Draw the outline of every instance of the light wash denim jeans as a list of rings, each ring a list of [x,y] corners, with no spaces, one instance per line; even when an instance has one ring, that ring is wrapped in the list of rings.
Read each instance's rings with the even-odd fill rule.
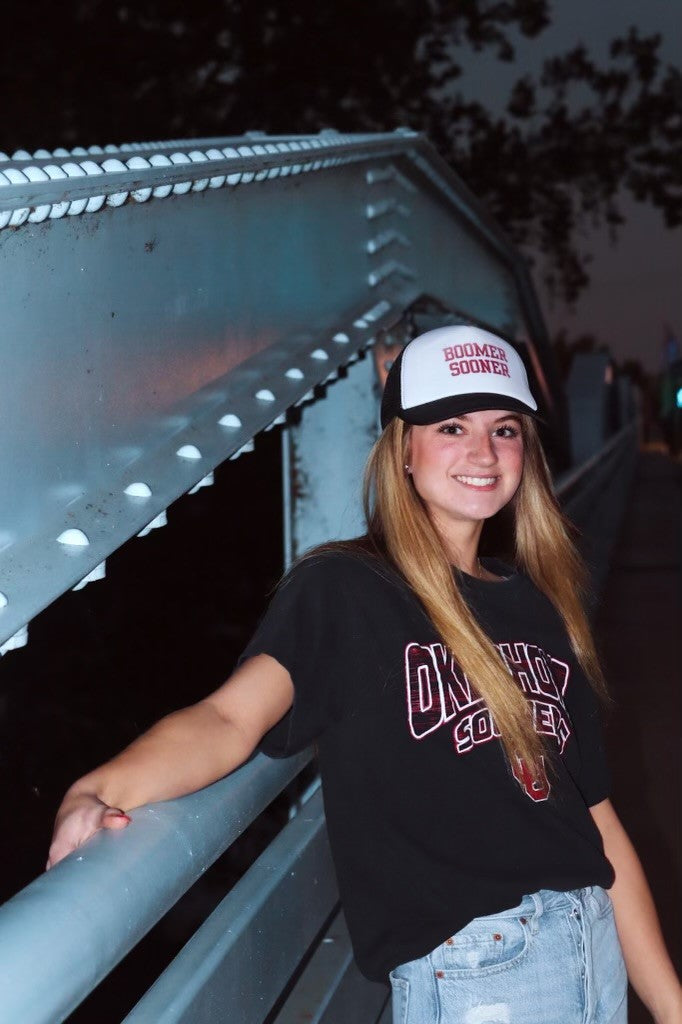
[[[542,890],[524,898],[516,908],[477,918],[426,956],[399,966],[390,975],[393,1005],[393,1024],[627,1024],[627,976],[613,916],[612,902],[606,890],[596,886],[565,892]]]

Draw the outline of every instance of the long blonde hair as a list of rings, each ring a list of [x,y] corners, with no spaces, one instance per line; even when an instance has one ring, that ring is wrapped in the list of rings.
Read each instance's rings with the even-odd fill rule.
[[[533,726],[530,705],[517,686],[509,686],[509,673],[496,648],[479,624],[459,591],[446,550],[423,502],[404,470],[409,427],[396,417],[387,426],[370,453],[365,473],[364,498],[369,544],[398,569],[418,598],[435,628],[487,706],[495,722],[510,763],[520,756],[534,777],[542,777],[542,756],[547,761],[548,750]],[[521,416],[524,456],[522,480],[512,503],[516,564],[552,602],[563,620],[574,653],[596,691],[607,701],[608,695],[583,604],[587,578],[586,569],[569,536],[570,527],[561,512],[552,491],[549,471],[532,417]]]

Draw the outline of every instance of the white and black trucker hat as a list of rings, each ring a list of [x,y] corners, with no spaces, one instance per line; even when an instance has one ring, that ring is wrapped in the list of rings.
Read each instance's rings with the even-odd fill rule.
[[[459,325],[434,329],[415,338],[406,345],[393,364],[387,377],[381,408],[382,429],[395,417],[416,425],[426,425],[470,412],[496,408],[537,416],[537,404],[530,391],[524,364],[512,345],[488,331],[473,326]]]

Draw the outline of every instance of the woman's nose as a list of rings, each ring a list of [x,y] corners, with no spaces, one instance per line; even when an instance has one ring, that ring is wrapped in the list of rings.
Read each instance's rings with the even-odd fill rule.
[[[492,438],[487,432],[477,435],[472,435],[469,453],[469,457],[479,464],[486,465],[490,465],[494,463],[497,458]]]

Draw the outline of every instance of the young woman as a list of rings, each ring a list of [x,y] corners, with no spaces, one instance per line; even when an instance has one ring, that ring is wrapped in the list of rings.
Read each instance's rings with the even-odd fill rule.
[[[282,583],[233,676],[206,700],[166,717],[119,755],[74,784],[58,812],[49,866],[101,829],[126,827],[130,808],[198,790],[240,765],[258,746],[271,756],[284,756],[317,742],[330,841],[357,962],[368,978],[392,981],[395,1024],[624,1024],[627,975],[659,1024],[681,1024],[682,999],[640,863],[608,799],[609,786],[595,694],[606,692],[581,600],[584,573],[554,499],[534,423],[536,408],[519,355],[505,340],[463,325],[432,330],[409,343],[390,371],[382,405],[383,432],[369,459],[366,484],[368,534],[358,541],[326,546],[299,561]],[[512,514],[516,552],[513,566],[477,555],[483,524],[505,509]]]

